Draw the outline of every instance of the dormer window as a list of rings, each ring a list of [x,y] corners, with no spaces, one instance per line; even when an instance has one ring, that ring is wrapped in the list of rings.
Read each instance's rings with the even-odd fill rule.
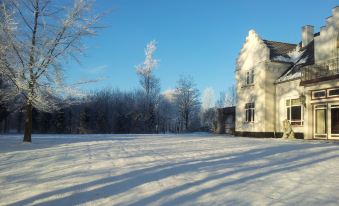
[[[248,85],[252,85],[254,82],[254,69],[250,69],[252,70],[248,70],[246,73],[246,80],[245,84]]]

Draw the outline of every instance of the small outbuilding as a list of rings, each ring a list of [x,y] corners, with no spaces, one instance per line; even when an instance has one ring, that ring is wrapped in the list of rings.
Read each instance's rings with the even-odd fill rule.
[[[216,133],[221,134],[234,134],[235,128],[235,106],[231,107],[217,108],[217,128]]]

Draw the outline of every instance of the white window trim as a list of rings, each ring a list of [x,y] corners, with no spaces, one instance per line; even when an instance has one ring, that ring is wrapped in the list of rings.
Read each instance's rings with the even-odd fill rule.
[[[246,71],[245,76],[245,86],[255,85],[254,84],[254,75],[255,77],[254,73],[254,69],[250,69]]]
[[[302,103],[300,101],[301,115],[301,120],[294,121],[290,120],[292,119],[292,100],[299,99],[297,98],[289,98],[285,100],[285,104],[286,118],[289,122],[291,125],[292,126],[297,127],[304,126],[304,111]],[[288,108],[290,108],[289,111],[290,112],[289,115],[290,119],[288,119],[288,115],[287,114]],[[286,102],[289,101],[289,106],[286,105]],[[294,123],[301,123],[299,124],[292,124]],[[298,105],[293,105],[296,106],[300,106]]]
[[[248,123],[253,123],[255,121],[255,102],[250,102],[245,104],[245,122]],[[248,116],[248,111],[251,110],[251,118],[249,121]],[[253,104],[254,106],[254,107],[248,108],[246,106],[248,104]]]
[[[327,93],[326,90],[315,90],[317,91],[312,91],[312,99],[323,99],[327,97]],[[318,92],[325,92],[325,95],[321,97],[315,97],[314,94]]]
[[[334,90],[338,90],[339,88],[330,88],[332,89],[328,89],[327,92],[327,96],[330,97],[339,97],[339,95],[330,95],[330,91]]]

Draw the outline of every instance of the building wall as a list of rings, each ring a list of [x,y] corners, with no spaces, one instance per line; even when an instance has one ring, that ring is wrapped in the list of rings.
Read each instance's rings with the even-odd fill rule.
[[[265,78],[266,62],[260,62],[253,67],[254,71],[254,85],[244,85],[244,80],[240,81],[241,82],[237,81],[237,91],[236,124],[236,131],[261,132],[265,132],[265,120],[264,122],[265,114],[265,81],[263,81]],[[245,107],[246,103],[250,103],[255,102],[255,121],[249,123],[245,122],[246,118]],[[238,73],[238,78],[243,79],[241,78],[246,76],[246,70],[243,71],[239,70]]]
[[[288,81],[276,84],[276,97],[275,95],[276,103],[276,119],[275,124],[276,132],[283,132],[283,121],[288,118],[287,117],[287,113],[286,100],[300,98],[300,95],[304,94],[304,87],[300,86],[300,79],[295,79],[297,80]],[[294,132],[299,133],[304,133],[307,127],[306,123],[308,119],[307,111],[307,107],[302,107],[303,111],[304,126],[300,126],[298,125],[292,126]]]
[[[292,80],[276,84],[274,83],[290,65],[285,63],[274,62],[270,61],[269,54],[269,50],[254,30],[251,29],[237,60],[236,77],[237,102],[236,111],[236,132],[240,133],[247,133],[251,135],[255,133],[264,133],[283,132],[283,120],[287,119],[286,100],[298,98],[303,94],[306,96],[306,107],[303,107],[303,112],[304,126],[293,126],[294,132],[304,134],[305,139],[313,138],[313,107],[319,100],[315,102],[311,100],[311,91],[314,90],[339,87],[339,83],[338,79],[325,82],[320,82],[310,85],[300,86],[300,79]],[[321,64],[330,59],[338,58],[339,54],[339,7],[335,7],[332,11],[332,16],[326,19],[326,26],[322,27],[319,35],[314,38],[314,46],[315,64]],[[246,123],[245,104],[251,102],[255,102],[255,121],[250,123]],[[246,72],[254,68],[254,81],[253,85],[245,85]],[[339,103],[339,98],[328,100],[322,100]]]
[[[241,51],[237,60],[236,81],[237,98],[236,117],[236,132],[262,132],[274,132],[274,122],[275,114],[274,116],[275,102],[275,87],[274,82],[290,65],[285,63],[273,62],[269,61],[269,50],[258,35],[252,30],[251,30]],[[255,118],[254,122],[246,122],[246,116],[245,107],[246,103],[250,103],[255,102]],[[254,69],[254,83],[251,85],[245,85],[246,75],[249,70]]]
[[[261,39],[254,30],[250,30],[248,35],[241,51],[237,60],[236,77],[237,105],[236,108],[236,131],[246,131],[250,132],[259,131],[265,131],[265,128],[261,125],[264,125],[264,115],[265,93],[264,89],[265,85],[265,81],[261,81],[265,79],[265,74],[266,62],[269,58],[269,50]],[[251,102],[255,102],[255,110],[256,110],[254,123],[246,123],[245,104]],[[254,83],[251,85],[245,85],[246,73],[252,69],[254,69]]]
[[[339,104],[339,97],[335,98],[324,99],[318,100],[312,100],[311,96],[311,92],[315,90],[319,90],[331,88],[339,88],[339,83],[338,79],[334,79],[336,80],[333,80],[321,82],[316,83],[305,86],[306,104],[306,112],[305,112],[309,118],[305,122],[306,127],[305,128],[305,139],[311,139],[314,137],[313,126],[314,128],[313,111],[314,105],[318,104],[327,103],[334,103]]]
[[[267,65],[266,77],[265,82],[265,94],[266,92],[265,99],[265,131],[274,132],[276,132],[275,123],[277,119],[276,115],[277,115],[278,111],[276,109],[276,100],[277,92],[275,82],[275,80],[279,78],[290,66],[290,64],[275,62],[268,62]]]
[[[332,9],[332,16],[327,18],[325,26],[321,27],[320,31],[320,35],[314,38],[314,46],[315,64],[320,64],[321,66],[324,62],[326,64],[332,61],[333,59],[335,63],[339,55],[339,8],[338,6]],[[315,104],[322,103],[331,103],[335,102],[339,103],[339,98],[335,98],[318,100],[311,100],[311,91],[336,87],[339,87],[339,82],[338,78],[333,80],[320,82],[305,85],[305,91],[307,108],[305,113],[309,117],[305,123],[305,139],[310,139],[314,137],[313,126],[314,128],[313,112],[313,108]],[[338,64],[329,64],[330,69],[338,69]]]
[[[339,50],[338,46],[339,42],[338,43],[339,33],[339,7],[336,7],[332,9],[332,16],[328,17],[326,20],[326,25],[320,28],[320,35],[315,37],[314,39],[315,51],[315,64],[320,64],[325,61],[331,59],[336,58],[338,55]]]

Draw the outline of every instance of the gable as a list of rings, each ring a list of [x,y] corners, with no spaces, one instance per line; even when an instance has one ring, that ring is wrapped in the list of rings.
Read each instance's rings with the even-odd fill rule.
[[[242,69],[247,70],[252,68],[260,62],[265,61],[269,59],[269,53],[270,53],[268,48],[261,38],[259,36],[254,30],[250,30],[245,42],[241,50],[237,59],[237,70]]]

